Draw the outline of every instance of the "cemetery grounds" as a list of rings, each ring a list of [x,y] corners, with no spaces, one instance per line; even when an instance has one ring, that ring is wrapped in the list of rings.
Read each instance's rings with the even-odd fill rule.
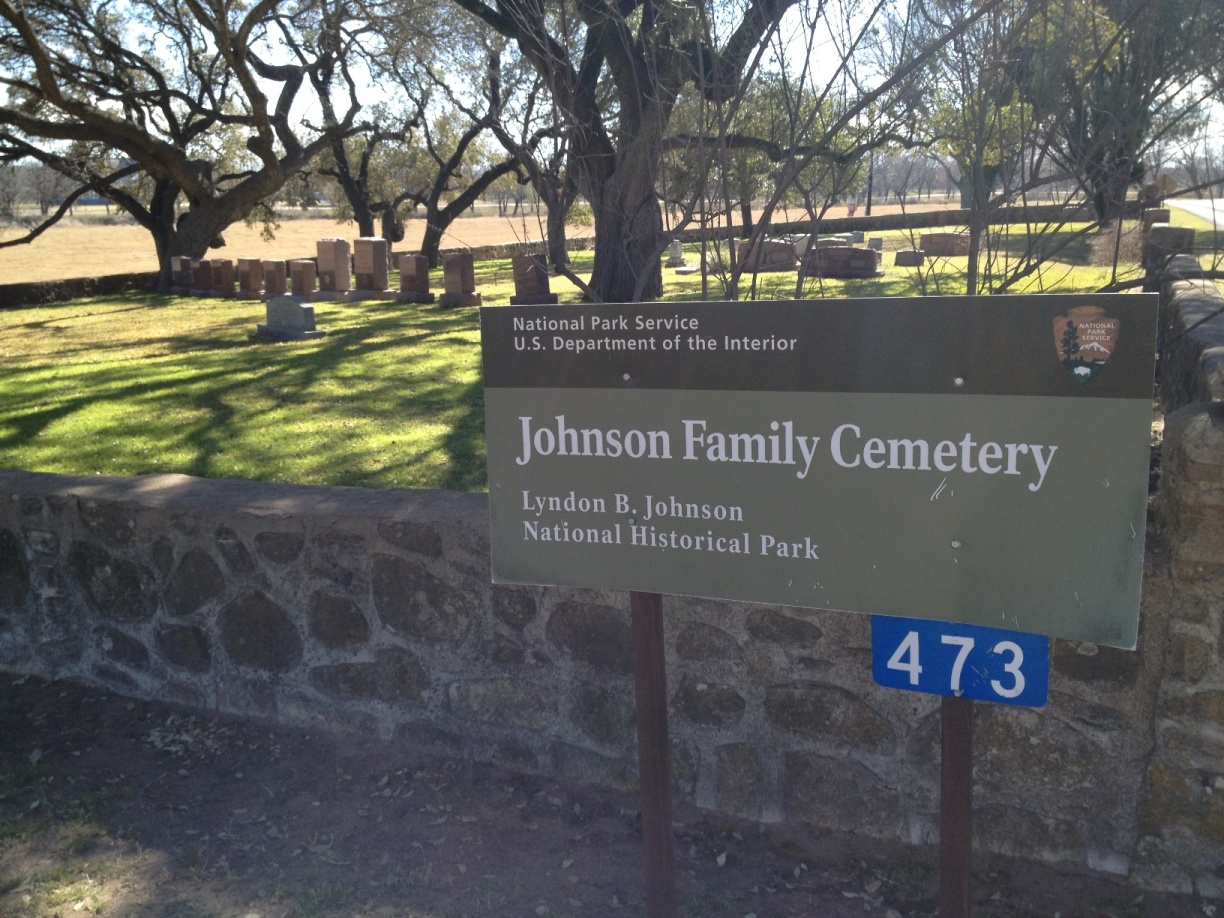
[[[606,789],[423,753],[371,737],[276,727],[127,699],[101,690],[0,673],[0,917],[35,918],[106,915],[140,918],[308,918],[312,916],[615,916],[643,914],[641,844],[634,788]],[[301,482],[480,489],[483,466],[476,322],[420,306],[408,326],[376,312],[336,313],[337,334],[316,346],[319,362],[295,367],[290,347],[250,344],[256,314],[213,300],[198,304],[214,313],[204,329],[167,323],[171,303],[138,298],[29,311],[0,324],[0,356],[27,364],[11,376],[0,367],[0,458],[6,440],[26,439],[28,466],[53,472],[66,449],[71,471],[127,474],[164,470]],[[936,914],[935,850],[792,825],[764,826],[681,805],[675,811],[680,914],[696,918],[789,916],[915,918]],[[974,915],[986,917],[1116,918],[1213,916],[1221,906],[1191,897],[1145,893],[1112,878],[995,856],[975,858]],[[309,467],[278,465],[273,444],[224,430],[227,424],[269,427],[280,414],[325,414],[321,428],[280,431],[310,452],[311,438],[363,438],[374,458],[347,452]],[[168,426],[118,437],[116,427],[152,423],[138,414],[74,428],[67,420],[127,383],[110,380],[122,363],[139,363],[143,398]],[[415,425],[434,430],[432,445],[407,443],[394,423],[406,388],[415,394]],[[128,322],[130,329],[94,351],[105,324]],[[138,443],[117,466],[110,455],[133,437]],[[323,371],[319,393],[307,394],[300,382]],[[223,257],[268,250],[233,245]],[[334,225],[321,235],[356,235]],[[248,362],[226,362],[248,350]]]

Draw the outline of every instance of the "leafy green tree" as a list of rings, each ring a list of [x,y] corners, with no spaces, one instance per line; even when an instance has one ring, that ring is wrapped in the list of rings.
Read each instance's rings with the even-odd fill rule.
[[[157,288],[169,289],[171,255],[202,256],[228,225],[257,211],[334,139],[353,131],[359,109],[356,81],[347,67],[365,33],[365,21],[342,0],[259,0],[250,4],[227,0],[131,0],[118,6],[101,0],[0,0],[0,83],[8,92],[0,110],[0,159],[29,158],[72,178],[77,187],[48,221],[58,220],[75,199],[90,190],[104,195],[130,212],[152,235],[161,267]],[[307,120],[297,112],[309,97],[318,111]],[[18,242],[27,241],[48,224],[44,224]]]

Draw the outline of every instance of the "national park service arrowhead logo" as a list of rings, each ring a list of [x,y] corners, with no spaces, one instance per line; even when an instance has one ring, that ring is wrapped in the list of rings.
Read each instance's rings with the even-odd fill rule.
[[[1085,384],[1095,376],[1110,358],[1116,346],[1121,324],[1120,319],[1107,317],[1104,308],[1095,306],[1081,306],[1069,309],[1066,315],[1056,317],[1053,322],[1054,342],[1060,360],[1074,379],[1081,384]]]

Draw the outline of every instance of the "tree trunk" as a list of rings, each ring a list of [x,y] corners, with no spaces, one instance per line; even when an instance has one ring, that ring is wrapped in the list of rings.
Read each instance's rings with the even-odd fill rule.
[[[662,212],[655,190],[653,164],[648,155],[632,155],[623,149],[612,162],[594,155],[582,157],[583,172],[595,225],[595,259],[590,284],[592,290],[604,303],[625,303],[656,300],[662,293],[661,243],[663,228]]]
[[[568,263],[568,255],[566,235],[566,225],[567,209],[560,200],[555,200],[548,203],[546,224],[547,240],[547,255],[549,263],[556,271],[562,268]]]

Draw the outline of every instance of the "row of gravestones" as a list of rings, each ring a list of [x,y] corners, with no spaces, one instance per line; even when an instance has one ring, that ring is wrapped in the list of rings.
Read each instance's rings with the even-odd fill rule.
[[[402,303],[433,303],[435,298],[430,289],[428,261],[424,255],[401,253],[396,260],[400,273],[400,290],[389,290],[390,247],[387,240],[375,237],[357,238],[351,250],[347,239],[326,238],[317,242],[317,258],[285,261],[238,258],[236,277],[233,262],[227,259],[193,259],[175,256],[171,260],[173,294],[266,300],[291,295],[301,302],[381,300],[395,300]],[[471,251],[460,251],[443,257],[444,291],[438,301],[442,307],[479,306],[483,302],[481,293],[475,289],[474,262]],[[549,292],[548,274],[542,255],[527,255],[514,258],[515,303],[557,303],[557,296]]]
[[[872,238],[865,247],[862,232],[852,234],[822,237],[813,241],[807,236],[755,240],[745,246],[732,239],[732,248],[737,262],[744,270],[756,272],[797,270],[801,259],[805,275],[833,278],[868,278],[881,276],[880,261],[883,244],[882,238]]]

